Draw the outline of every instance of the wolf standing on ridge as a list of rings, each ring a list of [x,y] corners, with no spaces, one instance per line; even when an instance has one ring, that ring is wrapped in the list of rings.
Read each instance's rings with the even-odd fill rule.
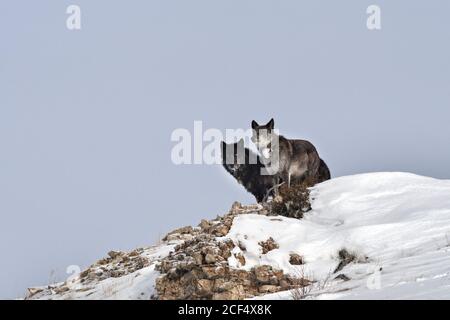
[[[315,147],[309,141],[288,139],[274,132],[274,119],[272,119],[265,125],[259,125],[254,119],[251,125],[253,132],[251,140],[257,147],[262,156],[267,160],[272,162],[276,162],[275,167],[277,168],[275,174],[278,178],[278,183],[280,179],[289,186],[295,182],[301,183],[307,179],[318,183],[331,179],[330,172],[326,164],[320,157]],[[273,153],[278,152],[278,156]],[[275,165],[271,162],[271,166]]]
[[[222,159],[222,163],[226,171],[232,175],[246,190],[254,195],[258,203],[264,201],[269,195],[273,195],[274,177],[269,175],[261,175],[261,169],[265,167],[260,160],[259,156],[255,154],[247,148],[244,147],[244,141],[242,138],[239,142],[228,144],[222,141],[221,143]]]

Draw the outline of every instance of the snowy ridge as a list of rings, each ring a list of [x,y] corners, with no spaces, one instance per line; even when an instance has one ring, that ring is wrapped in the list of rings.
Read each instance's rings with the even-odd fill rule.
[[[325,289],[311,294],[309,298],[338,299],[375,299],[450,298],[450,181],[444,181],[403,173],[372,173],[334,179],[316,186],[311,193],[313,210],[307,214],[303,220],[281,219],[283,221],[269,223],[262,217],[239,216],[229,235],[243,241],[251,242],[250,247],[260,239],[270,234],[281,247],[258,259],[248,257],[248,261],[255,264],[263,262],[280,266],[286,272],[296,274],[295,267],[290,265],[286,258],[286,253],[292,251],[300,253],[306,262],[304,272],[313,276],[315,280],[326,280],[338,265],[337,252],[344,248],[367,261],[363,263],[351,263],[337,274],[344,274],[352,280],[344,282],[329,281]],[[289,298],[287,293],[270,295],[270,298]],[[247,234],[248,240],[242,239],[242,234]]]
[[[239,251],[245,258],[245,265],[241,265],[232,255],[228,260],[230,267],[248,270],[255,266],[268,264],[293,276],[305,276],[317,282],[302,298],[315,299],[450,299],[450,180],[440,180],[404,173],[371,173],[337,178],[315,186],[311,191],[312,210],[301,220],[277,216],[268,216],[252,213],[235,216],[229,233],[217,240],[231,239],[237,245],[233,251]],[[88,287],[76,278],[66,285],[68,289],[60,290],[61,286],[37,288],[29,298],[50,299],[148,299],[155,295],[154,285],[159,273],[154,270],[156,264],[174,248],[176,242],[165,241],[161,245],[143,250],[140,254],[146,256],[148,262],[144,268],[120,277],[105,279],[95,282]],[[355,258],[336,272],[340,260],[338,252],[343,249],[351,253]],[[257,297],[265,299],[293,299],[293,294],[289,290]],[[279,247],[263,254],[260,242],[272,237]],[[303,257],[304,265],[292,265],[288,259],[293,252]],[[103,288],[114,287],[112,291]]]
[[[128,273],[123,272],[126,267],[121,265],[120,260],[130,255],[125,255],[113,259],[107,263],[96,263],[83,272],[72,278],[68,278],[65,282],[53,284],[42,287],[28,288],[29,292],[26,299],[49,300],[149,300],[156,294],[155,289],[155,282],[157,277],[161,275],[155,270],[155,266],[159,259],[168,255],[173,249],[176,243],[168,243],[146,248],[137,249],[132,252],[140,252],[134,256],[148,261],[146,265],[137,271]],[[99,276],[103,273],[103,268],[118,272],[122,271],[123,275],[117,276],[109,276],[103,279]],[[82,276],[84,272],[87,276]]]

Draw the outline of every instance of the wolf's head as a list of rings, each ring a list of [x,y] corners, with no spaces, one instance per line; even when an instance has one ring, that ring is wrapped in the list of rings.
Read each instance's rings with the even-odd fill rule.
[[[258,149],[262,149],[269,148],[272,141],[272,136],[274,128],[274,119],[272,118],[267,124],[263,125],[259,125],[257,122],[253,120],[251,124],[252,128],[252,139],[251,137],[252,142],[256,145]]]
[[[222,161],[223,165],[227,171],[234,175],[246,164],[246,154],[247,150],[244,146],[244,140],[242,139],[236,143],[228,144],[222,141],[221,144],[222,157]]]

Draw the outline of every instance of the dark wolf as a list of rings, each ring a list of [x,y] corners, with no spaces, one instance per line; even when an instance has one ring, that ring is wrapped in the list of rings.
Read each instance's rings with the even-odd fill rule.
[[[265,196],[273,195],[274,177],[269,175],[265,175],[261,174],[261,169],[263,169],[264,165],[260,160],[259,156],[254,153],[249,149],[244,147],[244,142],[242,138],[239,142],[228,144],[224,142],[221,143],[222,159],[223,166],[227,172],[229,172],[246,190],[254,195],[258,203],[262,202],[267,197]]]
[[[274,131],[274,121],[272,118],[266,125],[259,125],[256,121],[252,121],[251,127],[253,131],[252,140],[255,144],[262,155],[268,159],[277,159],[276,167],[278,171],[274,174],[278,177],[278,182],[283,181],[289,186],[293,183],[301,183],[304,181],[314,181],[314,183],[319,183],[330,179],[331,177],[329,169],[324,161],[320,157],[314,145],[308,141],[304,140],[297,140],[287,139],[281,135],[277,135]],[[278,150],[278,158],[273,157],[273,150]]]

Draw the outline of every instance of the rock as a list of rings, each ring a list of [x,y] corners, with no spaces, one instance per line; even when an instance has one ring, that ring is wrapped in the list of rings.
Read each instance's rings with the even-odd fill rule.
[[[79,276],[80,278],[84,278],[87,277],[91,270],[90,269],[90,268],[87,269],[81,272]]]
[[[228,284],[229,289],[225,291],[219,292],[215,292],[213,295],[212,299],[215,300],[236,300],[243,299],[247,297],[245,290],[243,286],[238,284]]]
[[[179,240],[181,239],[181,235],[176,233],[174,234],[170,234],[164,237],[164,241],[170,242],[173,241]]]
[[[282,270],[278,270],[266,265],[256,267],[250,270],[232,269],[228,264],[228,258],[234,255],[241,266],[246,264],[244,253],[246,249],[244,243],[240,242],[236,243],[232,240],[227,238],[217,238],[226,236],[232,227],[234,218],[239,214],[255,213],[268,215],[267,209],[260,205],[244,206],[239,203],[235,203],[228,214],[210,221],[202,220],[198,227],[183,227],[168,233],[164,239],[165,243],[176,240],[176,243],[168,255],[155,257],[151,254],[147,254],[147,248],[138,248],[128,253],[117,251],[110,251],[107,256],[82,272],[72,282],[76,287],[69,288],[67,283],[54,285],[41,289],[30,289],[27,297],[37,298],[59,294],[58,298],[69,298],[72,292],[80,292],[91,291],[85,295],[93,294],[97,285],[105,279],[122,277],[134,273],[130,278],[132,280],[140,274],[139,270],[155,262],[155,270],[160,271],[160,276],[155,280],[156,293],[150,298],[163,300],[174,299],[244,299],[269,293],[293,289],[303,283],[284,274]],[[270,238],[261,244],[265,254],[279,246]],[[243,241],[249,238],[244,233]]]
[[[352,279],[350,278],[344,274],[341,274],[337,276],[333,279],[340,279],[338,280],[348,281]]]
[[[236,245],[231,239],[216,239],[226,236],[232,226],[234,217],[238,214],[261,212],[263,206],[245,206],[235,203],[229,214],[211,221],[202,220],[197,228],[176,230],[168,235],[166,239],[171,239],[171,234],[181,241],[168,256],[162,258],[155,268],[161,273],[156,282],[157,298],[162,300],[175,299],[243,299],[268,293],[291,289],[297,286],[298,281],[284,274],[282,270],[278,270],[266,265],[259,266],[250,270],[232,269],[228,264],[228,258],[233,254],[241,266],[246,264],[244,253],[240,252],[234,252]],[[278,244],[270,237],[269,239],[260,243],[264,253],[278,248]],[[247,251],[242,241],[239,245],[241,251]]]
[[[209,253],[205,255],[205,262],[208,264],[214,264],[217,260],[216,256],[212,254]]]
[[[204,266],[203,265],[202,270],[208,279],[215,279],[219,277],[223,277],[227,271],[226,268],[225,268],[221,266]]]
[[[198,291],[200,295],[212,295],[211,291],[212,291],[214,283],[213,281],[206,279],[201,279],[197,281],[197,286],[196,290]]]
[[[118,251],[110,251],[109,253],[108,251],[108,256],[113,259],[114,259],[122,255],[123,255],[123,253]]]
[[[27,299],[30,298],[35,295],[43,291],[43,289],[41,288],[28,288]]]
[[[241,266],[245,266],[246,262],[244,255],[240,253],[239,253],[235,255],[235,257],[238,261],[240,265]]]
[[[295,253],[291,253],[290,256],[289,263],[292,265],[302,265],[304,264],[303,259],[300,255]]]
[[[96,262],[96,265],[104,265],[108,263],[108,259],[106,258],[102,259],[101,259]]]
[[[278,292],[279,290],[279,286],[273,285],[261,285],[263,286],[259,287],[259,292],[262,293],[271,293]]]
[[[195,232],[194,233],[194,228],[191,226],[187,226],[185,227],[179,228],[168,233],[163,239],[163,241],[171,241],[183,239],[187,239],[192,238],[192,236]]]
[[[338,265],[334,271],[334,273],[336,273],[340,271],[346,266],[351,263],[356,261],[357,259],[356,255],[353,253],[351,253],[344,248],[345,249],[341,249],[338,253],[338,257],[340,261]]]
[[[272,275],[271,270],[273,269],[269,266],[265,265],[263,266],[259,266],[254,268],[253,270],[257,280],[258,281],[263,284],[268,284]]]
[[[279,246],[274,240],[271,236],[268,240],[259,242],[258,244],[262,247],[262,253],[265,254],[272,250],[280,248],[279,247]]]
[[[199,227],[204,231],[208,231],[211,226],[211,225],[208,220],[202,219],[199,225]]]
[[[227,291],[223,292],[217,292],[213,294],[212,300],[238,300],[239,298],[239,296],[237,294]]]
[[[242,208],[242,204],[239,202],[235,201],[232,205],[231,210],[230,208],[230,213],[233,213],[238,211]]]
[[[186,227],[179,228],[173,231],[168,233],[168,235],[177,233],[180,234],[189,234],[193,232],[193,227],[191,226],[184,226]]]
[[[283,279],[284,275],[283,271],[281,270],[276,269],[272,269],[272,273],[274,276],[278,281],[282,279]]]
[[[240,281],[243,281],[250,280],[250,278],[253,278],[254,274],[254,273],[246,271],[247,270],[236,270],[235,269],[234,274]]]
[[[221,224],[221,225],[214,227],[212,232],[215,236],[222,237],[227,235],[229,231],[229,227],[225,225]]]
[[[133,251],[129,253],[130,258],[131,257],[134,257],[139,255],[139,252],[137,250],[133,250]]]
[[[203,256],[202,254],[198,252],[194,252],[192,255],[192,256],[194,259],[196,264],[198,265],[202,265],[203,263]]]
[[[57,294],[61,294],[70,290],[69,289],[67,286],[62,286],[55,289],[55,290]]]
[[[285,279],[281,279],[283,280],[280,280],[279,285],[282,291],[283,291],[287,290],[291,288],[291,284]]]
[[[225,281],[227,280],[220,278],[222,279],[216,279],[214,285],[214,289],[219,292],[228,291],[232,290],[236,285],[236,283],[232,281]]]

